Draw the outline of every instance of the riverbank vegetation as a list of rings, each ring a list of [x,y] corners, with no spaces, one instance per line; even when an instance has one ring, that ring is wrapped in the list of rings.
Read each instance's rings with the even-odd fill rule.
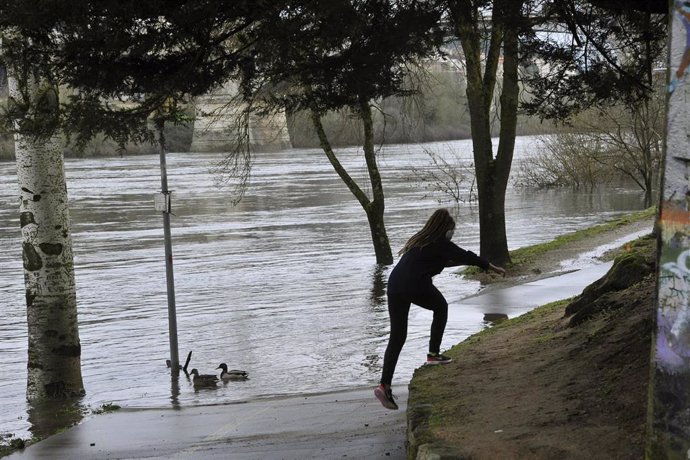
[[[413,80],[407,79],[410,94],[404,97],[392,97],[383,99],[378,105],[373,115],[375,143],[380,144],[403,144],[465,139],[471,139],[469,111],[465,94],[466,83],[463,74],[457,69],[432,69],[418,71],[424,75]],[[352,112],[346,110],[327,112],[322,118],[324,129],[334,146],[348,146],[361,144],[363,134],[359,125],[353,122]],[[303,111],[288,113],[288,124],[293,148],[319,148],[319,142],[307,113]],[[549,134],[557,131],[558,127],[551,121],[541,120],[537,117],[520,115],[518,119],[517,128],[517,135]],[[498,135],[498,126],[492,125],[492,135]]]
[[[653,221],[657,211],[655,207],[651,207],[644,210],[622,216],[601,224],[574,232],[558,236],[553,241],[516,249],[511,252],[511,258],[513,259],[512,268],[516,271],[524,271],[527,265],[533,265],[537,259],[546,255],[562,249],[569,245],[575,245],[579,242],[591,241],[598,236],[609,234],[637,223],[647,223]]]
[[[662,134],[665,128],[665,87],[658,78],[654,92],[650,94],[650,98],[631,107],[626,107],[622,104],[593,108],[574,117],[569,126],[556,129],[548,136],[540,137],[537,151],[519,164],[513,181],[517,186],[541,188],[560,187],[571,187],[590,191],[598,186],[617,180],[632,182],[644,192],[646,206],[651,206],[654,191],[658,189],[659,173],[662,156]]]
[[[466,104],[462,99],[460,86],[455,78],[444,74],[432,76],[430,86],[422,89],[417,98],[390,98],[383,100],[380,109],[373,113],[374,137],[376,144],[404,144],[466,139],[470,139],[469,124]],[[123,150],[116,142],[99,135],[82,148],[68,144],[65,139],[64,156],[70,158],[86,158],[149,154],[158,154],[158,146],[153,143],[128,143]],[[346,110],[328,112],[323,118],[324,130],[335,147],[361,145],[362,133],[360,127],[352,121],[352,115]],[[292,148],[319,148],[319,141],[306,111],[288,114],[287,123]],[[190,112],[191,121],[176,125],[166,124],[164,133],[169,152],[186,152],[190,150],[194,127],[193,117]],[[524,116],[518,121],[517,135],[551,134],[559,131],[554,123]],[[0,132],[0,161],[14,161],[14,140],[11,134]]]

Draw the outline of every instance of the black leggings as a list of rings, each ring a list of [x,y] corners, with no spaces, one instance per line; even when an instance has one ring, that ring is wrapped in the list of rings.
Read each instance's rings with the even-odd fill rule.
[[[390,385],[399,356],[407,337],[408,317],[410,306],[413,303],[423,308],[433,311],[433,320],[431,326],[429,346],[429,352],[436,353],[440,352],[440,347],[447,320],[448,305],[446,300],[437,288],[433,284],[429,284],[411,295],[401,295],[388,293],[388,308],[391,324],[389,341],[384,355],[384,359],[381,383]]]

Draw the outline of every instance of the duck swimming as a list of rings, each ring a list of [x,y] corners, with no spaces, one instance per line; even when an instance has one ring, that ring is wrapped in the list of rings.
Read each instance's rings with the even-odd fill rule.
[[[233,380],[244,380],[248,379],[248,374],[246,371],[233,369],[229,371],[225,363],[221,363],[217,369],[222,369],[220,376],[220,379],[225,382]]]
[[[197,369],[195,367],[191,372],[193,384],[196,386],[215,386],[218,381],[218,377],[213,374],[199,374]]]

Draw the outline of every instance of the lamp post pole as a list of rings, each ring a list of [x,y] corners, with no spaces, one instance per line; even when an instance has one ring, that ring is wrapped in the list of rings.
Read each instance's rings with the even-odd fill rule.
[[[176,310],[173,265],[172,244],[170,218],[171,210],[171,193],[168,189],[165,140],[163,130],[165,121],[162,117],[158,117],[155,121],[158,138],[160,157],[161,181],[161,192],[160,199],[155,208],[162,212],[163,219],[165,252],[168,313],[170,352],[171,371],[173,375],[179,374],[180,365],[179,359],[177,329]]]

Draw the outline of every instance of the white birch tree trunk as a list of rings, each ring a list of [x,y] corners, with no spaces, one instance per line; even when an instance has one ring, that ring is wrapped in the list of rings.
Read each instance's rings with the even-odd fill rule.
[[[18,183],[20,191],[20,216],[27,309],[28,335],[28,351],[27,400],[34,400],[80,396],[84,394],[80,360],[81,350],[79,338],[73,258],[67,191],[61,142],[56,135],[42,140],[18,132],[15,136],[15,148]],[[19,101],[27,97],[34,99],[46,92],[36,80],[28,82],[21,92],[17,80],[8,68],[8,83],[11,99]]]

